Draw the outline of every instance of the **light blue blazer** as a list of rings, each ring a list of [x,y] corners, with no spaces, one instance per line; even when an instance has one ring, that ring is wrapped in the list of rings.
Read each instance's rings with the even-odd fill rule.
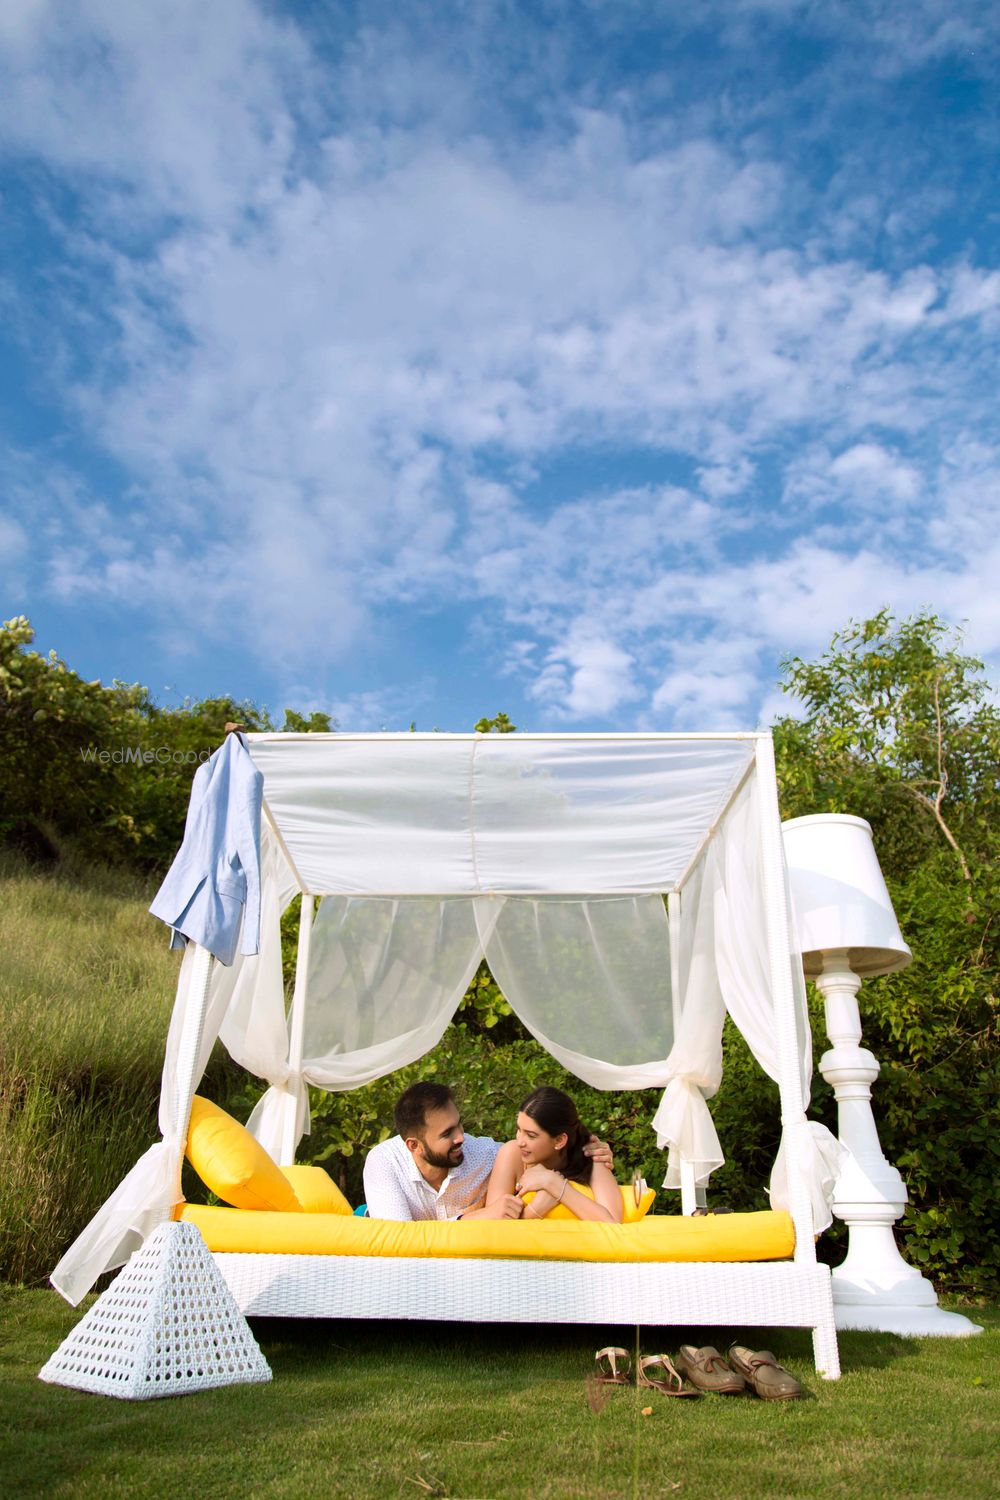
[[[237,733],[229,733],[224,744],[195,772],[183,842],[149,910],[173,929],[171,948],[183,948],[189,939],[202,945],[225,965],[233,964],[242,927],[241,953],[256,954],[259,950],[260,891],[260,830],[263,778]]]

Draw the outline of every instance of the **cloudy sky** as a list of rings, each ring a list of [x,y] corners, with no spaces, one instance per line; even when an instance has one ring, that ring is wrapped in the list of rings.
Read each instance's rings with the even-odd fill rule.
[[[997,10],[986,0],[329,0],[73,0],[6,0],[0,11],[0,343],[0,601],[86,677],[138,679],[163,703],[226,692],[271,706],[333,711],[344,728],[463,728],[503,707],[523,729],[723,728],[769,721],[781,656],[817,653],[852,615],[930,607],[967,626],[970,648],[1000,663],[998,44]]]

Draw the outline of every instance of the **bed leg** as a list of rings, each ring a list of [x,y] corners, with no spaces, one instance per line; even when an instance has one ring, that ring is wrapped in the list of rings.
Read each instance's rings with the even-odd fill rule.
[[[813,1328],[813,1345],[816,1372],[823,1378],[829,1380],[839,1379],[841,1374],[838,1345],[832,1307],[828,1315],[823,1317],[822,1321]]]

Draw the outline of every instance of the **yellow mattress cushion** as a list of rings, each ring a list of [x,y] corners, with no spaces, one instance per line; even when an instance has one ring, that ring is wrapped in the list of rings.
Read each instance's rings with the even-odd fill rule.
[[[406,1257],[555,1259],[594,1262],[735,1262],[785,1259],[794,1253],[794,1232],[789,1214],[773,1211],[700,1217],[654,1216],[633,1224],[594,1223],[576,1220],[504,1221],[483,1220],[399,1222],[310,1213],[247,1213],[233,1209],[184,1205],[178,1217],[198,1227],[210,1249],[217,1252]]]
[[[217,1197],[237,1209],[270,1210],[281,1213],[301,1213],[301,1206],[290,1181],[245,1127],[212,1102],[196,1095],[192,1105],[186,1155],[202,1181]]]
[[[291,1186],[302,1210],[307,1213],[328,1213],[338,1215],[351,1215],[353,1211],[350,1203],[330,1176],[321,1165],[284,1165],[280,1170]]]
[[[623,1223],[634,1223],[645,1217],[656,1197],[656,1191],[644,1186],[637,1204],[633,1187],[621,1185],[624,1214]],[[580,1222],[570,1207],[563,1203],[557,1203],[543,1218],[548,1221],[560,1219]],[[587,1184],[573,1182],[572,1186],[583,1195],[593,1201],[595,1191]],[[525,1204],[531,1204],[536,1196],[533,1191],[523,1195]]]

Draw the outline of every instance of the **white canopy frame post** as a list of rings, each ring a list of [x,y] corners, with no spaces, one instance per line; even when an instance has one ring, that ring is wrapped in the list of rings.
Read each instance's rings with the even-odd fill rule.
[[[787,1158],[789,1206],[796,1233],[795,1260],[801,1263],[816,1263],[811,1203],[801,1149],[806,1121],[795,1014],[795,1004],[790,963],[791,948],[773,744],[769,737],[758,741],[755,752],[756,757],[768,946],[779,1070],[779,1091],[782,1129]]]
[[[681,988],[680,954],[681,942],[681,898],[679,890],[675,889],[667,894],[667,908],[670,944],[671,994],[673,1021],[673,1032],[675,1039],[679,1032],[681,1016],[680,994]],[[705,1207],[707,1203],[707,1189],[705,1184],[696,1181],[694,1164],[681,1157],[680,1163],[681,1195],[681,1209],[684,1216],[692,1215],[697,1207]]]
[[[186,1143],[189,1130],[193,1100],[200,1081],[199,1060],[209,1002],[215,959],[209,950],[194,943],[195,950],[192,962],[191,987],[192,999],[178,1047],[177,1064],[177,1131],[182,1143]],[[181,1177],[185,1152],[182,1144],[177,1166],[177,1199],[181,1200]]]
[[[755,753],[765,905],[775,1027],[778,1056],[782,1138],[786,1156],[789,1207],[795,1231],[794,1264],[817,1281],[814,1294],[822,1309],[811,1329],[817,1371],[826,1379],[837,1379],[841,1375],[829,1268],[817,1263],[812,1207],[804,1155],[809,1138],[795,1012],[795,1001],[791,965],[791,933],[773,743],[770,735],[757,741]]]
[[[667,908],[670,951],[671,1001],[674,1035],[676,1036],[680,1023],[680,986],[681,980],[680,967],[681,900],[679,891],[675,889],[667,894]]]
[[[302,892],[295,976],[289,1022],[289,1092],[285,1104],[280,1155],[281,1164],[292,1166],[301,1136],[299,1125],[299,1092],[306,1087],[301,1078],[305,1016],[307,1003],[307,990],[315,899],[314,895]]]

